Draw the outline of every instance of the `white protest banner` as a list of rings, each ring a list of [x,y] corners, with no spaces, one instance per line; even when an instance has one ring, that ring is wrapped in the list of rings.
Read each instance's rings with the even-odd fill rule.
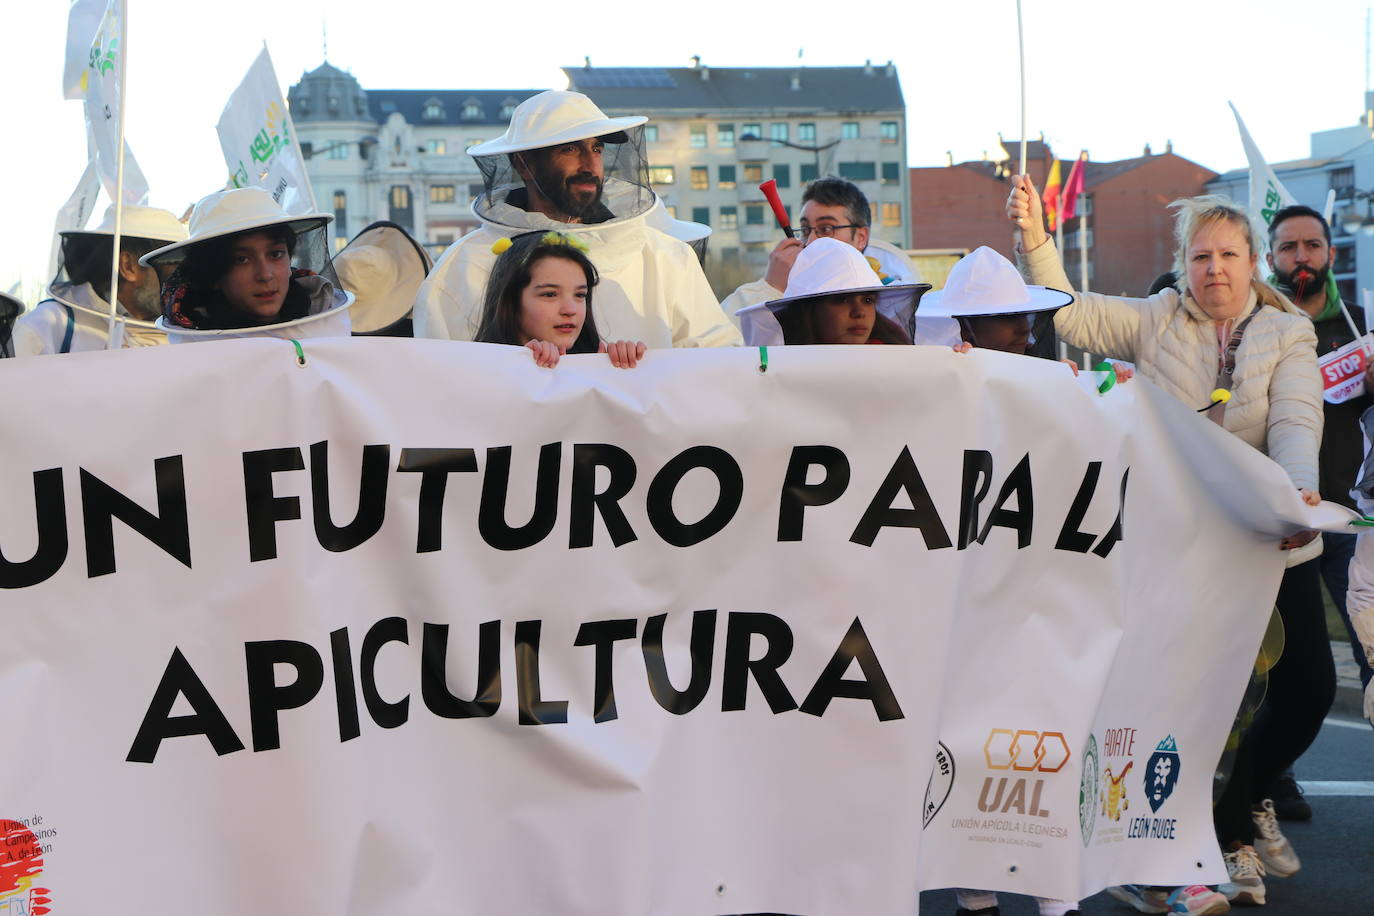
[[[1338,404],[1363,395],[1366,388],[1364,378],[1370,350],[1374,347],[1374,335],[1365,335],[1332,352],[1319,356],[1318,363],[1322,378],[1325,402]]]
[[[317,207],[286,103],[283,97],[266,47],[264,47],[229,100],[216,127],[233,187],[259,187],[267,190],[288,213],[299,215],[315,212]]]
[[[119,170],[118,153],[122,141],[123,156],[122,201],[128,204],[145,205],[148,198],[148,185],[127,142],[122,140],[119,113],[121,104],[119,74],[124,48],[124,23],[120,14],[120,0],[109,0],[89,45],[86,67],[81,73],[80,90],[84,97],[88,137],[104,188],[111,201],[119,197]]]
[[[520,914],[910,914],[921,886],[965,885],[1067,897],[1114,882],[1190,883],[1224,878],[1210,817],[1211,778],[1283,571],[1276,540],[1299,527],[1296,493],[1278,466],[1137,378],[1102,395],[1055,362],[932,347],[776,347],[763,373],[756,349],[653,351],[636,370],[613,370],[603,356],[566,356],[555,370],[538,370],[524,349],[436,340],[307,341],[303,366],[287,340],[243,340],[0,363],[0,384],[46,394],[11,404],[0,462],[1,697],[11,749],[0,772],[0,810],[13,880],[0,895],[104,914],[376,911]],[[1130,778],[1095,822],[1078,804],[1080,784]],[[138,880],[140,843],[156,851],[156,884],[112,894]],[[1147,799],[1139,778],[1167,761],[1173,778]]]

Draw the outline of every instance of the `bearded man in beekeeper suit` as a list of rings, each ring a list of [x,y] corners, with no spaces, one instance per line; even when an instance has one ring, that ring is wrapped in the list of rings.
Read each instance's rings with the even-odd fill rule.
[[[483,226],[458,240],[444,253],[419,291],[414,310],[415,336],[472,341],[480,322],[484,288],[496,256],[491,249],[496,240],[530,231],[559,230],[584,242],[601,278],[592,299],[598,329],[606,340],[640,340],[651,348],[727,346],[742,344],[740,334],[719,306],[691,247],[648,224],[646,218],[657,200],[649,185],[642,135],[645,116],[609,118],[586,96],[572,91],[547,91],[529,98],[515,109],[508,130],[500,137],[467,149],[484,174],[485,191],[472,205]]]
[[[17,319],[12,342],[15,357],[108,349],[109,340],[109,297],[115,214],[111,206],[99,227],[93,230],[73,230],[61,232],[61,260],[46,299]],[[123,206],[116,298],[116,349],[166,344],[167,336],[153,325],[161,311],[160,295],[161,281],[176,265],[167,265],[160,269],[141,265],[138,258],[151,251],[187,238],[187,229],[171,212],[151,207],[128,205]]]

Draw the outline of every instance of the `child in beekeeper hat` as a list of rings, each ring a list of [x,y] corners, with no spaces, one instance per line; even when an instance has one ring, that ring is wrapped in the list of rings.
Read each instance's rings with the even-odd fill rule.
[[[597,272],[579,239],[556,231],[538,231],[498,240],[492,247],[497,257],[485,289],[481,321],[475,338],[477,342],[525,346],[532,352],[538,366],[552,368],[563,354],[607,353],[616,368],[634,368],[647,350],[643,341],[604,342],[599,335],[592,309],[593,292],[598,282]]]
[[[354,297],[336,287],[324,228],[333,217],[325,212],[293,216],[285,212],[266,192],[253,187],[216,192],[197,203],[190,218],[190,236],[184,241],[158,249],[139,259],[146,264],[179,263],[162,288],[163,316],[157,320],[172,342],[240,337],[308,338],[350,335],[348,311]]]
[[[818,238],[796,255],[783,298],[749,306],[737,312],[747,346],[807,344],[910,344],[914,317],[922,295],[931,288],[929,284],[884,284],[864,255],[849,244],[833,238]]]

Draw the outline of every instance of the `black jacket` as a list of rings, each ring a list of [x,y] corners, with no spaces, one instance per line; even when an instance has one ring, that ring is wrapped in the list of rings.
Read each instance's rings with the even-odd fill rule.
[[[1365,410],[1374,405],[1374,397],[1367,390],[1365,394],[1340,404],[1324,403],[1324,429],[1319,458],[1320,491],[1323,498],[1354,508],[1349,492],[1354,485],[1363,457],[1363,439],[1359,420]],[[1327,320],[1314,322],[1318,359],[1351,342],[1354,338],[1344,316],[1338,315]],[[1364,310],[1357,305],[1346,305],[1356,325],[1363,331],[1366,327]]]

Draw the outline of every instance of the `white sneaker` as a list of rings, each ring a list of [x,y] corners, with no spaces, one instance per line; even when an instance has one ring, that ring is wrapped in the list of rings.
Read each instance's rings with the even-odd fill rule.
[[[1219,886],[1218,890],[1230,901],[1242,905],[1261,906],[1265,904],[1266,889],[1262,879],[1265,874],[1265,868],[1253,847],[1246,845],[1239,845],[1236,849],[1223,852],[1223,857],[1229,876],[1229,882]]]
[[[1274,805],[1271,799],[1264,799],[1260,808],[1253,810],[1252,815],[1256,830],[1255,850],[1264,866],[1267,874],[1277,877],[1289,877],[1300,870],[1301,864],[1297,856],[1279,828]]]

